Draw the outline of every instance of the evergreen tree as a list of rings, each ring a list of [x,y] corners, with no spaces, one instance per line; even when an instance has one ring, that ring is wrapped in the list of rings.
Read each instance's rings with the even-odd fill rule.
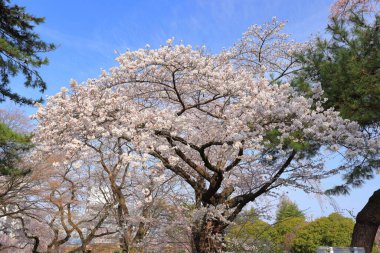
[[[33,31],[34,27],[44,22],[44,18],[40,17],[36,17],[30,14],[25,12],[25,7],[21,7],[17,5],[10,5],[9,0],[0,0],[0,63],[0,102],[5,101],[6,97],[19,104],[23,104],[32,105],[37,101],[33,99],[25,97],[13,91],[10,86],[11,78],[21,73],[25,78],[24,86],[32,88],[39,89],[40,92],[44,92],[46,88],[46,84],[41,77],[37,69],[42,66],[48,64],[48,59],[40,56],[40,54],[55,49],[55,45],[47,43],[41,40],[38,34]],[[42,99],[36,100],[41,101]]]
[[[290,218],[302,218],[304,221],[305,217],[304,213],[300,210],[296,204],[286,197],[283,197],[281,200],[279,207],[277,210],[276,215],[276,222],[280,222]]]
[[[26,174],[28,171],[19,167],[20,162],[22,154],[30,148],[30,139],[28,135],[19,134],[15,132],[11,129],[5,124],[0,122],[0,176],[4,175],[9,176],[16,176]]]
[[[363,12],[350,12],[348,19],[332,16],[331,21],[326,30],[328,35],[330,35],[330,39],[317,38],[314,46],[308,50],[306,54],[300,56],[300,60],[304,63],[304,69],[300,76],[296,81],[301,86],[305,81],[321,83],[325,96],[328,99],[325,105],[328,108],[333,107],[339,110],[342,117],[356,121],[363,127],[371,127],[379,123],[380,117],[380,22],[380,16],[378,15],[368,20]]]
[[[377,11],[379,1],[341,0],[334,4],[330,23],[327,28],[328,39],[318,38],[314,46],[304,55],[300,56],[300,61],[304,63],[304,68],[299,77],[292,83],[302,90],[307,91],[310,83],[319,82],[324,90],[327,100],[326,107],[336,107],[344,118],[357,121],[366,133],[372,135],[378,135],[380,131],[380,28],[380,17]],[[352,246],[365,247],[367,253],[371,251],[376,232],[380,224],[380,188],[372,196],[361,212],[357,215],[355,228],[352,237]],[[359,188],[365,181],[374,177],[374,173],[379,167],[379,158],[376,152],[373,156],[363,158],[362,166],[357,166],[344,176],[345,183],[326,192],[332,194],[348,194],[351,186]]]

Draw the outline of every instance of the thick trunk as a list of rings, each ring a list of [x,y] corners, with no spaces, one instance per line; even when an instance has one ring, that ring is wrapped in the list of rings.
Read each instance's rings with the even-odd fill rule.
[[[121,236],[119,239],[120,245],[123,253],[129,253],[131,250],[130,244],[131,245],[130,241],[130,237],[128,232],[127,232],[125,227],[121,226],[122,229]]]
[[[204,220],[200,226],[193,228],[192,235],[192,253],[221,253],[225,249],[224,242],[223,232],[224,228],[223,224],[215,220]]]
[[[126,241],[122,239],[121,242],[121,248],[123,253],[129,253],[130,251],[129,245]]]
[[[352,236],[352,240],[351,245],[353,247],[364,247],[366,253],[371,253],[374,242],[375,237],[380,224],[380,189],[375,191],[373,195],[369,198],[369,200],[362,210],[359,212],[356,218],[356,222]]]

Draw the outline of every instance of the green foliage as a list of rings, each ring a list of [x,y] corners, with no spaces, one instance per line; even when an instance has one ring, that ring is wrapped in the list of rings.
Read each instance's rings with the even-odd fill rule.
[[[235,224],[230,227],[226,235],[227,241],[231,241],[234,237],[240,246],[246,244],[253,245],[257,252],[264,253],[282,253],[286,252],[299,253],[315,253],[318,246],[325,246],[348,247],[351,242],[351,236],[354,225],[354,221],[337,213],[333,213],[326,217],[322,217],[311,222],[306,222],[304,215],[299,209],[296,204],[285,198],[281,203],[277,211],[276,223],[272,225],[262,221],[253,209],[240,215]],[[229,248],[234,252],[253,252],[245,250],[243,246],[240,247]]]
[[[273,240],[275,240],[278,250],[278,252],[288,252],[292,245],[293,240],[300,229],[306,224],[305,217],[304,213],[300,210],[296,204],[286,197],[282,197],[281,201],[276,213],[276,222],[273,227],[274,233]]]
[[[380,119],[380,15],[366,16],[365,11],[360,10],[351,10],[347,18],[332,17],[327,29],[329,39],[317,38],[315,45],[303,55],[299,56],[299,60],[303,63],[304,69],[299,73],[299,77],[293,80],[293,85],[303,92],[310,95],[310,83],[320,83],[324,92],[324,96],[328,99],[325,106],[337,109],[344,118],[356,121],[364,128],[372,128],[379,125]],[[328,194],[349,194],[350,186],[359,188],[365,181],[374,177],[374,172],[379,166],[379,158],[375,154],[371,154],[362,161],[360,166],[355,167],[344,175],[344,184],[335,187],[327,191]],[[374,132],[370,130],[366,132]]]
[[[281,253],[290,250],[293,240],[296,235],[298,230],[302,228],[306,224],[304,216],[302,212],[286,212],[282,219],[273,225],[267,223],[261,220],[259,216],[252,209],[237,218],[236,224],[232,225],[227,234],[227,239],[236,238],[241,245],[246,244],[254,246],[257,252],[264,253],[266,252],[271,253]],[[232,251],[236,252],[247,252],[243,250],[235,247]],[[295,207],[295,209],[299,211],[298,207],[295,204],[291,202]]]
[[[27,151],[30,147],[30,136],[16,133],[6,125],[0,122],[0,175],[20,175],[24,174],[28,172],[18,167],[18,163],[20,162],[20,157],[23,152]]]
[[[17,103],[30,105],[35,103],[36,101],[30,98],[25,97],[13,92],[9,85],[10,81],[10,77],[14,77],[20,73],[25,77],[24,87],[36,88],[42,93],[46,88],[46,84],[38,73],[37,69],[44,65],[48,64],[48,59],[40,57],[39,54],[55,49],[55,45],[46,43],[40,39],[39,35],[33,31],[34,27],[44,22],[44,18],[34,16],[25,12],[25,8],[17,5],[9,5],[9,0],[0,0],[0,52],[0,76],[1,80],[0,87],[0,102],[4,101],[6,97]]]
[[[276,147],[280,144],[282,144],[284,149],[294,150],[297,151],[299,158],[310,158],[315,155],[318,150],[320,145],[307,140],[306,141],[304,137],[302,131],[295,131],[288,136],[290,137],[284,138],[281,143],[280,137],[281,133],[277,129],[273,129],[268,131],[264,137],[264,141],[268,143],[265,147],[268,149],[268,153],[272,155],[275,161],[278,154],[276,153],[278,150]]]
[[[237,239],[239,245],[234,245],[230,250],[234,252],[247,252],[242,245],[254,246],[258,253],[259,252],[266,253],[277,252],[277,246],[273,240],[274,235],[275,231],[273,229],[271,225],[266,222],[261,220],[259,216],[255,213],[254,209],[250,209],[250,210],[240,215],[236,220],[234,225],[230,226],[230,227],[226,235],[227,242],[232,239]]]
[[[277,223],[285,220],[291,218],[300,218],[304,220],[305,220],[305,216],[303,212],[300,210],[296,204],[287,198],[282,198],[278,210],[277,208],[276,217],[276,221]]]
[[[307,89],[306,80],[313,82],[320,82],[327,98],[326,107],[334,107],[341,112],[342,117],[356,121],[363,126],[367,126],[379,122],[380,116],[380,37],[379,32],[380,18],[377,14],[372,23],[364,18],[363,13],[352,13],[348,20],[344,20],[336,18],[331,18],[331,23],[327,28],[327,33],[331,35],[329,40],[317,38],[315,46],[309,50],[305,55],[299,57],[304,64],[304,71],[296,82],[302,91]]]
[[[272,237],[275,242],[277,246],[277,251],[278,253],[289,252],[292,246],[294,238],[295,238],[299,230],[307,224],[304,218],[305,217],[289,217],[285,219],[284,219],[279,222],[276,223],[273,227],[273,237]]]
[[[255,245],[258,252],[262,252],[281,253],[285,252],[300,253],[315,253],[318,246],[349,246],[351,241],[351,236],[355,222],[351,218],[346,218],[341,215],[336,213],[332,213],[327,217],[323,217],[315,220],[309,223],[306,222],[303,216],[295,217],[287,217],[272,225],[260,220],[257,216],[251,220],[241,219],[228,230],[227,238],[239,238],[242,244],[248,242]],[[235,251],[238,252],[245,252],[243,251]]]
[[[342,215],[336,213],[332,213],[327,217],[323,217],[311,222],[299,230],[293,242],[292,249],[292,253],[315,253],[318,246],[349,246],[351,242],[351,236],[353,229],[354,225],[354,221],[352,219],[343,217]]]

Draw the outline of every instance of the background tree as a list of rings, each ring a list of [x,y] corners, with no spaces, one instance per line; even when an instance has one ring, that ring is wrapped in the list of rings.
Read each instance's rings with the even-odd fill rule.
[[[26,157],[31,147],[30,138],[30,134],[23,131],[27,125],[27,117],[19,111],[10,112],[1,110],[0,113],[0,211],[0,217],[4,217],[8,214],[22,211],[25,207],[20,207],[19,203],[25,197],[25,193],[29,188],[30,179],[27,175],[30,171],[30,165],[24,162],[22,158]]]
[[[30,148],[30,136],[21,134],[15,132],[5,124],[0,122],[0,175],[15,175],[25,173],[27,172],[27,170],[21,169],[19,165],[22,154],[23,153]]]
[[[6,125],[15,132],[21,134],[30,134],[32,131],[34,127],[29,117],[20,109],[14,108],[10,108],[12,109],[0,109],[0,122],[5,124]]]
[[[261,217],[251,210],[242,213],[228,231],[227,237],[229,242],[229,250],[236,252],[256,252],[260,253],[264,252],[281,253],[287,252],[298,253],[315,253],[318,246],[348,246],[350,243],[351,232],[354,226],[354,221],[334,212],[327,217],[322,217],[310,222],[306,222],[303,218],[296,214],[296,217],[289,216],[279,221],[275,221],[272,225],[263,221]],[[277,210],[278,213],[284,208],[280,206]],[[377,252],[375,247],[372,252]]]
[[[340,246],[342,247],[350,245],[351,237],[351,232],[354,226],[354,222],[351,218],[346,218],[337,213],[333,213],[327,217],[323,217],[315,220],[309,223],[300,229],[294,239],[292,247],[292,252],[297,253],[315,253],[318,246]]]
[[[288,198],[286,196],[282,196],[279,206],[276,213],[276,221],[277,223],[282,221],[288,218],[300,218],[304,220],[305,218],[305,216],[303,212],[298,208],[297,204],[293,202]]]
[[[252,209],[248,211],[244,212],[239,215],[234,223],[228,230],[227,236],[229,244],[229,250],[235,252],[253,252],[262,253],[266,252],[275,253],[279,253],[290,252],[294,239],[301,228],[307,224],[303,214],[298,208],[296,204],[285,198],[284,197],[281,203],[277,210],[277,213],[285,213],[287,215],[281,216],[280,220],[276,219],[273,224],[264,221],[261,216]],[[287,212],[291,203],[291,212]],[[292,211],[297,209],[297,212]]]
[[[11,5],[9,0],[0,0],[0,35],[0,75],[1,79],[0,88],[0,102],[3,102],[7,98],[19,104],[33,105],[36,101],[41,101],[42,99],[36,100],[25,97],[13,91],[10,86],[11,82],[17,82],[11,79],[20,73],[25,77],[24,87],[36,88],[43,93],[46,88],[46,84],[41,77],[37,69],[42,66],[48,64],[48,59],[40,56],[41,53],[48,52],[55,49],[55,45],[47,43],[41,40],[38,34],[33,31],[35,25],[38,25],[44,22],[44,18],[34,16],[24,11],[26,7],[21,7],[17,5]]]
[[[379,1],[353,0],[339,0],[333,6],[329,24],[326,30],[329,35],[329,39],[317,38],[314,47],[310,48],[300,59],[304,66],[301,76],[293,82],[303,88],[309,87],[308,83],[319,82],[324,90],[324,96],[328,98],[326,106],[336,108],[341,114],[345,118],[357,121],[362,126],[362,131],[372,135],[375,139],[379,134],[380,110],[380,18],[377,11]],[[357,215],[355,228],[352,238],[352,246],[361,246],[366,248],[366,252],[369,253],[372,247],[374,239],[380,223],[380,190],[377,190],[372,196],[361,212]],[[345,183],[327,192],[335,194],[348,194],[351,187],[360,187],[367,179],[372,179],[379,166],[379,157],[375,156],[344,174]]]
[[[0,113],[0,210],[0,217],[5,217],[7,214],[21,211],[24,208],[18,208],[18,201],[25,197],[24,193],[29,189],[29,177],[26,176],[30,171],[30,166],[23,161],[23,159],[28,153],[31,147],[30,138],[32,136],[24,131],[20,131],[26,127],[27,117],[19,111],[10,112],[1,110]]]
[[[28,156],[31,147],[30,140],[30,134],[25,131],[27,127],[27,117],[19,111],[6,111],[2,110],[0,116],[0,232],[0,250],[4,251],[11,243],[15,243],[21,248],[26,247],[30,243],[38,246],[39,241],[25,229],[31,224],[31,219],[24,219],[26,213],[28,216],[35,207],[34,200],[30,201],[30,197],[33,191],[33,180],[30,171],[31,166],[24,161]],[[28,239],[19,244],[8,235],[17,234]],[[38,227],[34,222],[32,226]]]
[[[228,250],[232,252],[248,252],[263,253],[278,252],[279,248],[279,245],[277,245],[276,234],[271,224],[265,222],[255,209],[251,208],[251,209],[243,212],[239,215],[233,225],[231,225],[227,232],[226,236],[228,244]]]
[[[276,238],[274,238],[279,249],[279,252],[284,253],[291,252],[291,249],[294,239],[301,228],[306,225],[305,215],[298,207],[295,203],[285,196],[283,196],[280,201],[279,207],[276,212],[276,218],[275,223],[273,227],[276,233]]]

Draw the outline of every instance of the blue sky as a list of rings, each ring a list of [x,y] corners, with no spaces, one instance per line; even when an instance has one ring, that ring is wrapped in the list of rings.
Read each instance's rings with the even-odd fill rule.
[[[128,49],[134,50],[143,47],[147,44],[154,48],[165,43],[168,38],[174,37],[176,41],[182,41],[186,44],[197,45],[205,45],[211,52],[218,52],[224,47],[229,47],[240,38],[242,33],[252,24],[261,24],[275,16],[280,20],[287,20],[286,32],[291,33],[295,40],[305,41],[313,34],[322,33],[327,21],[331,0],[123,0],[86,0],[76,1],[70,0],[62,1],[40,0],[19,0],[11,2],[27,7],[27,11],[37,16],[46,16],[46,23],[37,27],[36,30],[44,40],[60,45],[57,50],[48,54],[50,64],[42,68],[41,73],[48,85],[45,95],[53,95],[63,86],[68,86],[70,79],[75,79],[79,82],[99,76],[102,68],[107,69],[115,65],[115,50],[121,53]],[[335,198],[341,210],[347,209],[357,213],[364,205],[372,193],[379,185],[379,176],[374,180],[368,182],[365,187],[353,191],[351,196]],[[332,206],[325,200],[320,203],[315,197],[299,192],[289,191],[290,198],[296,201],[308,216],[315,217],[328,214],[333,211]],[[22,94],[37,97],[38,93],[31,90],[26,90],[15,84],[14,89]],[[22,107],[29,114],[34,113],[36,109],[29,107]],[[3,103],[0,107],[16,106],[10,103]],[[337,182],[333,178],[329,183]]]

